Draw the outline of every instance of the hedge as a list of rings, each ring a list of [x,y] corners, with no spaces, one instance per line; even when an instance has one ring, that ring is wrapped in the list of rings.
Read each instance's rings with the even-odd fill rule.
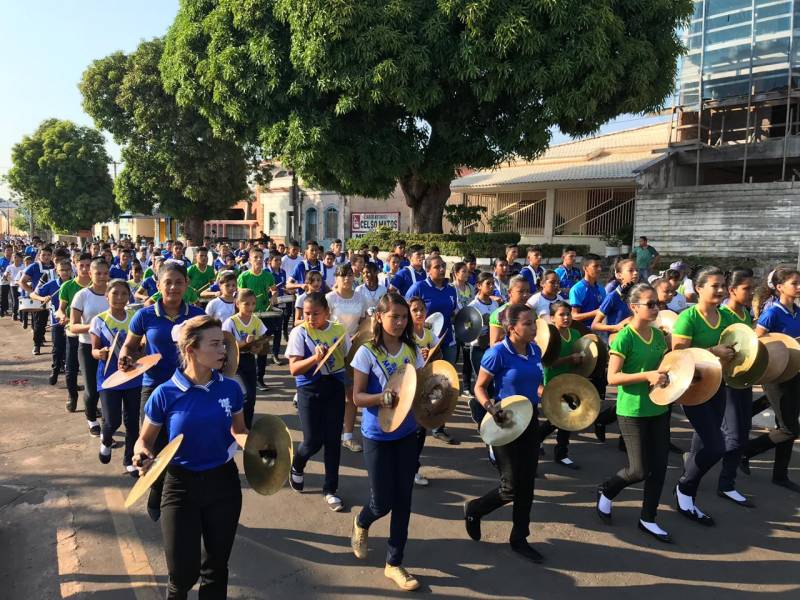
[[[520,234],[515,232],[489,233],[472,233],[464,235],[449,233],[450,234],[416,233],[402,232],[386,227],[380,227],[359,238],[353,238],[347,241],[348,249],[357,250],[364,244],[377,246],[382,251],[393,251],[393,243],[398,239],[404,239],[408,246],[419,244],[427,250],[433,245],[437,245],[443,255],[460,257],[470,253],[480,258],[494,258],[505,255],[505,245],[520,242]],[[562,256],[563,244],[540,244],[543,258],[557,258]],[[576,253],[581,256],[589,252],[589,245],[575,245]],[[520,258],[524,259],[525,247],[520,249]]]

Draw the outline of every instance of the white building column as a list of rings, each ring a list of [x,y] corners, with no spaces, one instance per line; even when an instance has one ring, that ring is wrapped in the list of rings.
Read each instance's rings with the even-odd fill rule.
[[[546,192],[545,218],[544,225],[544,231],[543,231],[545,243],[553,243],[554,230],[553,232],[554,224],[556,197],[556,192],[555,188],[548,188]]]

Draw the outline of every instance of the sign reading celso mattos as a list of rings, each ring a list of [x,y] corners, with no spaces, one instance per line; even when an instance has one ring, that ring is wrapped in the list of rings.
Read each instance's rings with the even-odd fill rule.
[[[356,238],[361,237],[365,234],[379,227],[384,226],[397,230],[400,228],[400,212],[353,212],[351,215],[351,237]]]

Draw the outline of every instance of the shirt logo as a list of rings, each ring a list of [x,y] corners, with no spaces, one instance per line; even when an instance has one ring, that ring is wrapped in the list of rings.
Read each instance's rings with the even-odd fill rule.
[[[220,405],[225,411],[227,417],[231,417],[232,416],[230,400],[226,397],[227,398],[218,399],[218,402]]]

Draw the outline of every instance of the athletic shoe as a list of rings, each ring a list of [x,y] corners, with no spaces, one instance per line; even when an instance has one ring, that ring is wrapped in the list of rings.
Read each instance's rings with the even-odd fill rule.
[[[418,589],[420,585],[418,580],[412,575],[402,566],[393,566],[386,563],[384,572],[385,576],[395,582],[396,585],[401,589],[405,591],[412,591]]]
[[[278,356],[273,356],[272,360],[273,364],[277,366],[281,366],[285,364],[284,363]]]
[[[362,446],[353,438],[342,441],[342,446],[352,452],[357,453],[362,451]]]
[[[95,437],[99,437],[101,434],[101,429],[100,425],[94,425],[89,428],[90,434],[91,436]]]
[[[298,492],[302,492],[304,488],[304,477],[303,473],[299,473],[293,469],[291,469],[289,480],[289,484],[292,489]]]
[[[32,351],[32,355],[34,356],[38,356],[41,355],[41,350],[40,346],[34,346]]]
[[[451,436],[444,430],[440,430],[432,432],[433,437],[449,445],[457,445],[460,443]]]
[[[324,497],[326,504],[331,511],[335,512],[339,512],[343,510],[343,504],[341,498],[334,494],[326,494]]]
[[[263,392],[268,391],[268,387],[263,380],[263,378],[259,378],[256,386],[258,390],[259,391]]]
[[[359,516],[355,515],[353,521],[353,531],[351,537],[351,547],[356,558],[363,559],[367,558],[368,546],[368,529],[360,527],[357,520]]]
[[[414,484],[421,486],[428,486],[430,481],[419,473],[416,473],[414,477]]]

